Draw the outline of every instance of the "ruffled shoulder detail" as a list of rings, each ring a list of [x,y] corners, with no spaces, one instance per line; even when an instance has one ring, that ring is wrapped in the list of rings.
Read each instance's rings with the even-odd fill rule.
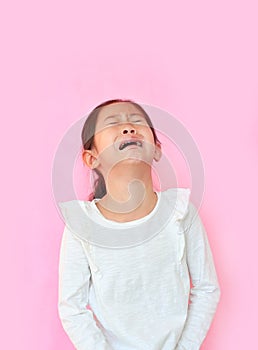
[[[90,207],[91,202],[79,200],[74,200],[63,202],[58,202],[64,220],[67,227],[75,236],[84,241],[98,246],[114,248],[129,247],[137,245],[150,239],[159,233],[171,220],[176,224],[180,225],[180,222],[187,213],[188,204],[189,204],[190,188],[172,188],[159,193],[160,197],[159,203],[154,214],[142,222],[132,222],[131,226],[121,224],[119,225],[106,226],[102,223],[98,222],[91,214]]]
[[[165,191],[168,200],[172,208],[173,207],[174,207],[175,215],[177,220],[181,220],[185,217],[188,212],[188,209],[190,201],[190,196],[191,192],[190,188],[171,188]]]
[[[85,203],[88,203],[80,200],[69,200],[71,201],[58,202],[65,224],[70,231],[81,239],[85,239],[85,235],[83,235],[83,232],[90,232],[89,229],[88,225],[90,224],[89,220],[87,220],[88,215],[87,214]]]

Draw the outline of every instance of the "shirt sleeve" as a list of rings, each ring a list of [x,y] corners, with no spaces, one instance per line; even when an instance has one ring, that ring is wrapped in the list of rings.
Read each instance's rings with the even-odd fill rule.
[[[189,201],[189,208],[185,222],[186,254],[188,267],[193,287],[191,288],[190,295],[190,300],[186,322],[180,339],[175,350],[199,350],[201,345],[207,334],[215,314],[220,298],[220,288],[216,273],[212,254],[204,226],[200,218],[194,205]]]
[[[65,224],[61,245],[59,260],[59,278],[58,301],[58,309],[60,320],[65,331],[73,344],[77,350],[110,350],[111,348],[101,330],[97,325],[92,311],[86,308],[88,301],[89,284],[91,275],[88,261],[81,242],[72,233]]]

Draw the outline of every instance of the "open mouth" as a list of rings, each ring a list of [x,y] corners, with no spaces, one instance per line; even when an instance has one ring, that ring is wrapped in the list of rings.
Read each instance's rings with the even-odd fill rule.
[[[124,149],[128,146],[133,145],[137,146],[142,147],[142,142],[138,140],[137,141],[135,140],[136,141],[132,140],[127,140],[129,141],[124,141],[124,142],[120,144],[119,149],[119,150],[123,150]]]

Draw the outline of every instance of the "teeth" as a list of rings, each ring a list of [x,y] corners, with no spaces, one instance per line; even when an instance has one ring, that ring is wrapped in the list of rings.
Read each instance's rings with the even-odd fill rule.
[[[127,141],[121,144],[119,148],[120,150],[124,149],[127,145],[131,144],[135,144],[140,147],[142,147],[142,142],[140,141],[135,141],[131,140],[133,141]]]

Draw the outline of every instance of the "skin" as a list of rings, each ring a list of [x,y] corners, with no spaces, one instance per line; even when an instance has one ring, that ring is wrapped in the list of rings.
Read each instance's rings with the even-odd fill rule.
[[[107,190],[107,194],[96,203],[99,210],[108,219],[120,222],[124,222],[138,219],[145,216],[152,211],[156,204],[157,200],[157,196],[153,189],[151,170],[153,160],[158,161],[161,157],[161,148],[159,143],[155,145],[152,132],[143,115],[135,106],[127,102],[119,102],[103,107],[98,116],[94,138],[94,144],[92,150],[84,150],[82,156],[83,160],[87,166],[92,169],[96,168],[103,174],[105,181]],[[119,150],[119,146],[122,142],[131,138],[142,141],[143,146],[141,147],[135,145],[129,146],[122,150]]]

